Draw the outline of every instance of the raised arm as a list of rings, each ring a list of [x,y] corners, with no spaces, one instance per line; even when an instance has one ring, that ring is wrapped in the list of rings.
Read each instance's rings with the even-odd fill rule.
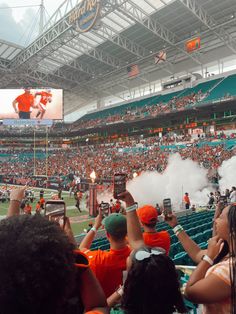
[[[145,245],[144,244],[141,228],[138,217],[136,211],[137,206],[131,194],[127,191],[125,191],[125,192],[118,195],[119,199],[123,200],[126,204],[126,211],[127,223],[128,239],[129,243],[132,248],[133,249],[137,249]]]
[[[80,274],[79,281],[80,293],[83,304],[86,312],[89,311],[99,311],[104,314],[109,312],[107,308],[107,304],[106,300],[105,295],[98,281],[93,273],[90,269],[86,270]]]
[[[20,205],[24,197],[24,194],[26,187],[21,188],[13,189],[10,194],[10,202],[7,213],[7,217],[13,216],[15,215],[19,215],[20,213]]]
[[[64,231],[67,236],[68,237],[70,242],[76,246],[77,246],[76,240],[75,240],[73,232],[71,227],[70,220],[68,217],[65,217],[65,222]]]
[[[81,243],[80,244],[79,249],[83,251],[90,249],[92,242],[93,241],[97,231],[100,227],[102,223],[102,214],[100,210],[99,213],[97,217],[95,218],[95,222],[93,227],[90,230],[83,239]]]
[[[191,276],[187,284],[185,292],[185,297],[193,302],[206,304],[219,302],[227,300],[231,296],[230,275],[227,280],[227,276],[222,279],[215,273],[205,276],[208,269],[213,265],[213,261],[220,251],[222,246],[223,240],[216,236],[209,240],[209,245],[206,254],[197,267]],[[220,264],[219,268],[223,267]],[[217,270],[215,269],[213,272]]]
[[[201,260],[201,258],[205,253],[207,251],[201,249],[188,235],[184,230],[178,223],[177,218],[174,214],[168,214],[168,215],[165,219],[165,220],[173,229],[177,237],[182,245],[184,249],[193,261],[198,264]],[[179,228],[177,227],[180,226]]]

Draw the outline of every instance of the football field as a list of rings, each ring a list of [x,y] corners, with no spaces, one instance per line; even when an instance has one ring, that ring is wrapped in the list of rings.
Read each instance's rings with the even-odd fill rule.
[[[62,197],[66,204],[66,215],[71,218],[70,219],[74,235],[79,235],[79,234],[84,232],[84,231],[88,226],[88,224],[94,221],[94,218],[89,217],[88,212],[87,208],[86,210],[86,205],[85,196],[82,198],[81,203],[81,208],[82,212],[81,214],[75,206],[76,200],[75,202],[74,195],[70,196],[68,192],[62,192]],[[0,202],[0,217],[1,219],[5,217],[6,215],[9,204],[9,202],[3,202],[5,203]],[[35,212],[36,204],[38,200],[39,202],[39,190],[41,189],[33,188],[32,189],[34,192],[35,199],[33,203],[29,203],[32,207],[32,214],[36,213]],[[57,194],[57,191],[53,190],[44,189],[44,195],[45,201],[51,199],[52,194]],[[43,210],[42,213],[43,215]]]

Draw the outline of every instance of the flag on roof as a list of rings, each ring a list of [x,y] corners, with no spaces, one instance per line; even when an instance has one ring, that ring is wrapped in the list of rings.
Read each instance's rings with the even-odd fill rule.
[[[165,62],[166,60],[167,55],[165,51],[161,50],[163,51],[160,51],[157,55],[156,54],[154,58],[155,60],[155,64],[159,64]]]
[[[192,52],[201,48],[201,38],[199,37],[192,39],[186,42],[185,44],[186,50],[188,53]]]
[[[133,78],[131,77],[135,77],[140,73],[139,69],[139,66],[136,64],[132,65],[127,67],[128,77]]]

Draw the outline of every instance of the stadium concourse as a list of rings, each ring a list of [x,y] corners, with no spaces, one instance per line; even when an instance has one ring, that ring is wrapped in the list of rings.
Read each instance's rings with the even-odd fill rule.
[[[4,26],[0,32],[0,280],[0,312],[6,314],[72,314],[76,313],[163,314],[179,313],[236,314],[236,181],[235,177],[236,159],[236,0],[138,0],[64,0],[57,9],[45,0],[40,4],[22,5],[22,1],[15,0],[0,7],[0,15],[4,17]],[[34,21],[32,25],[27,25],[29,12]],[[27,41],[21,43],[25,33]]]

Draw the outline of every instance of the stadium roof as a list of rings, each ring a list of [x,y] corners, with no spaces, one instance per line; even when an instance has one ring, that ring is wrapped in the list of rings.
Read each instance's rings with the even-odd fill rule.
[[[0,88],[7,88],[30,86],[47,86],[65,89],[65,115],[90,102],[111,95],[116,95],[122,92],[174,74],[193,69],[223,58],[236,54],[236,0],[230,0],[102,0],[101,19],[98,25],[87,33],[81,33],[75,30],[68,22],[68,18],[71,11],[76,5],[78,1],[74,0],[65,0],[46,25],[41,36],[25,48],[0,40]],[[187,53],[185,49],[186,40],[199,36],[201,40],[201,48],[194,53]],[[140,74],[137,78],[129,79],[127,75],[127,65],[138,64],[140,69]],[[167,52],[167,61],[158,65],[154,65],[154,56],[163,49]]]

